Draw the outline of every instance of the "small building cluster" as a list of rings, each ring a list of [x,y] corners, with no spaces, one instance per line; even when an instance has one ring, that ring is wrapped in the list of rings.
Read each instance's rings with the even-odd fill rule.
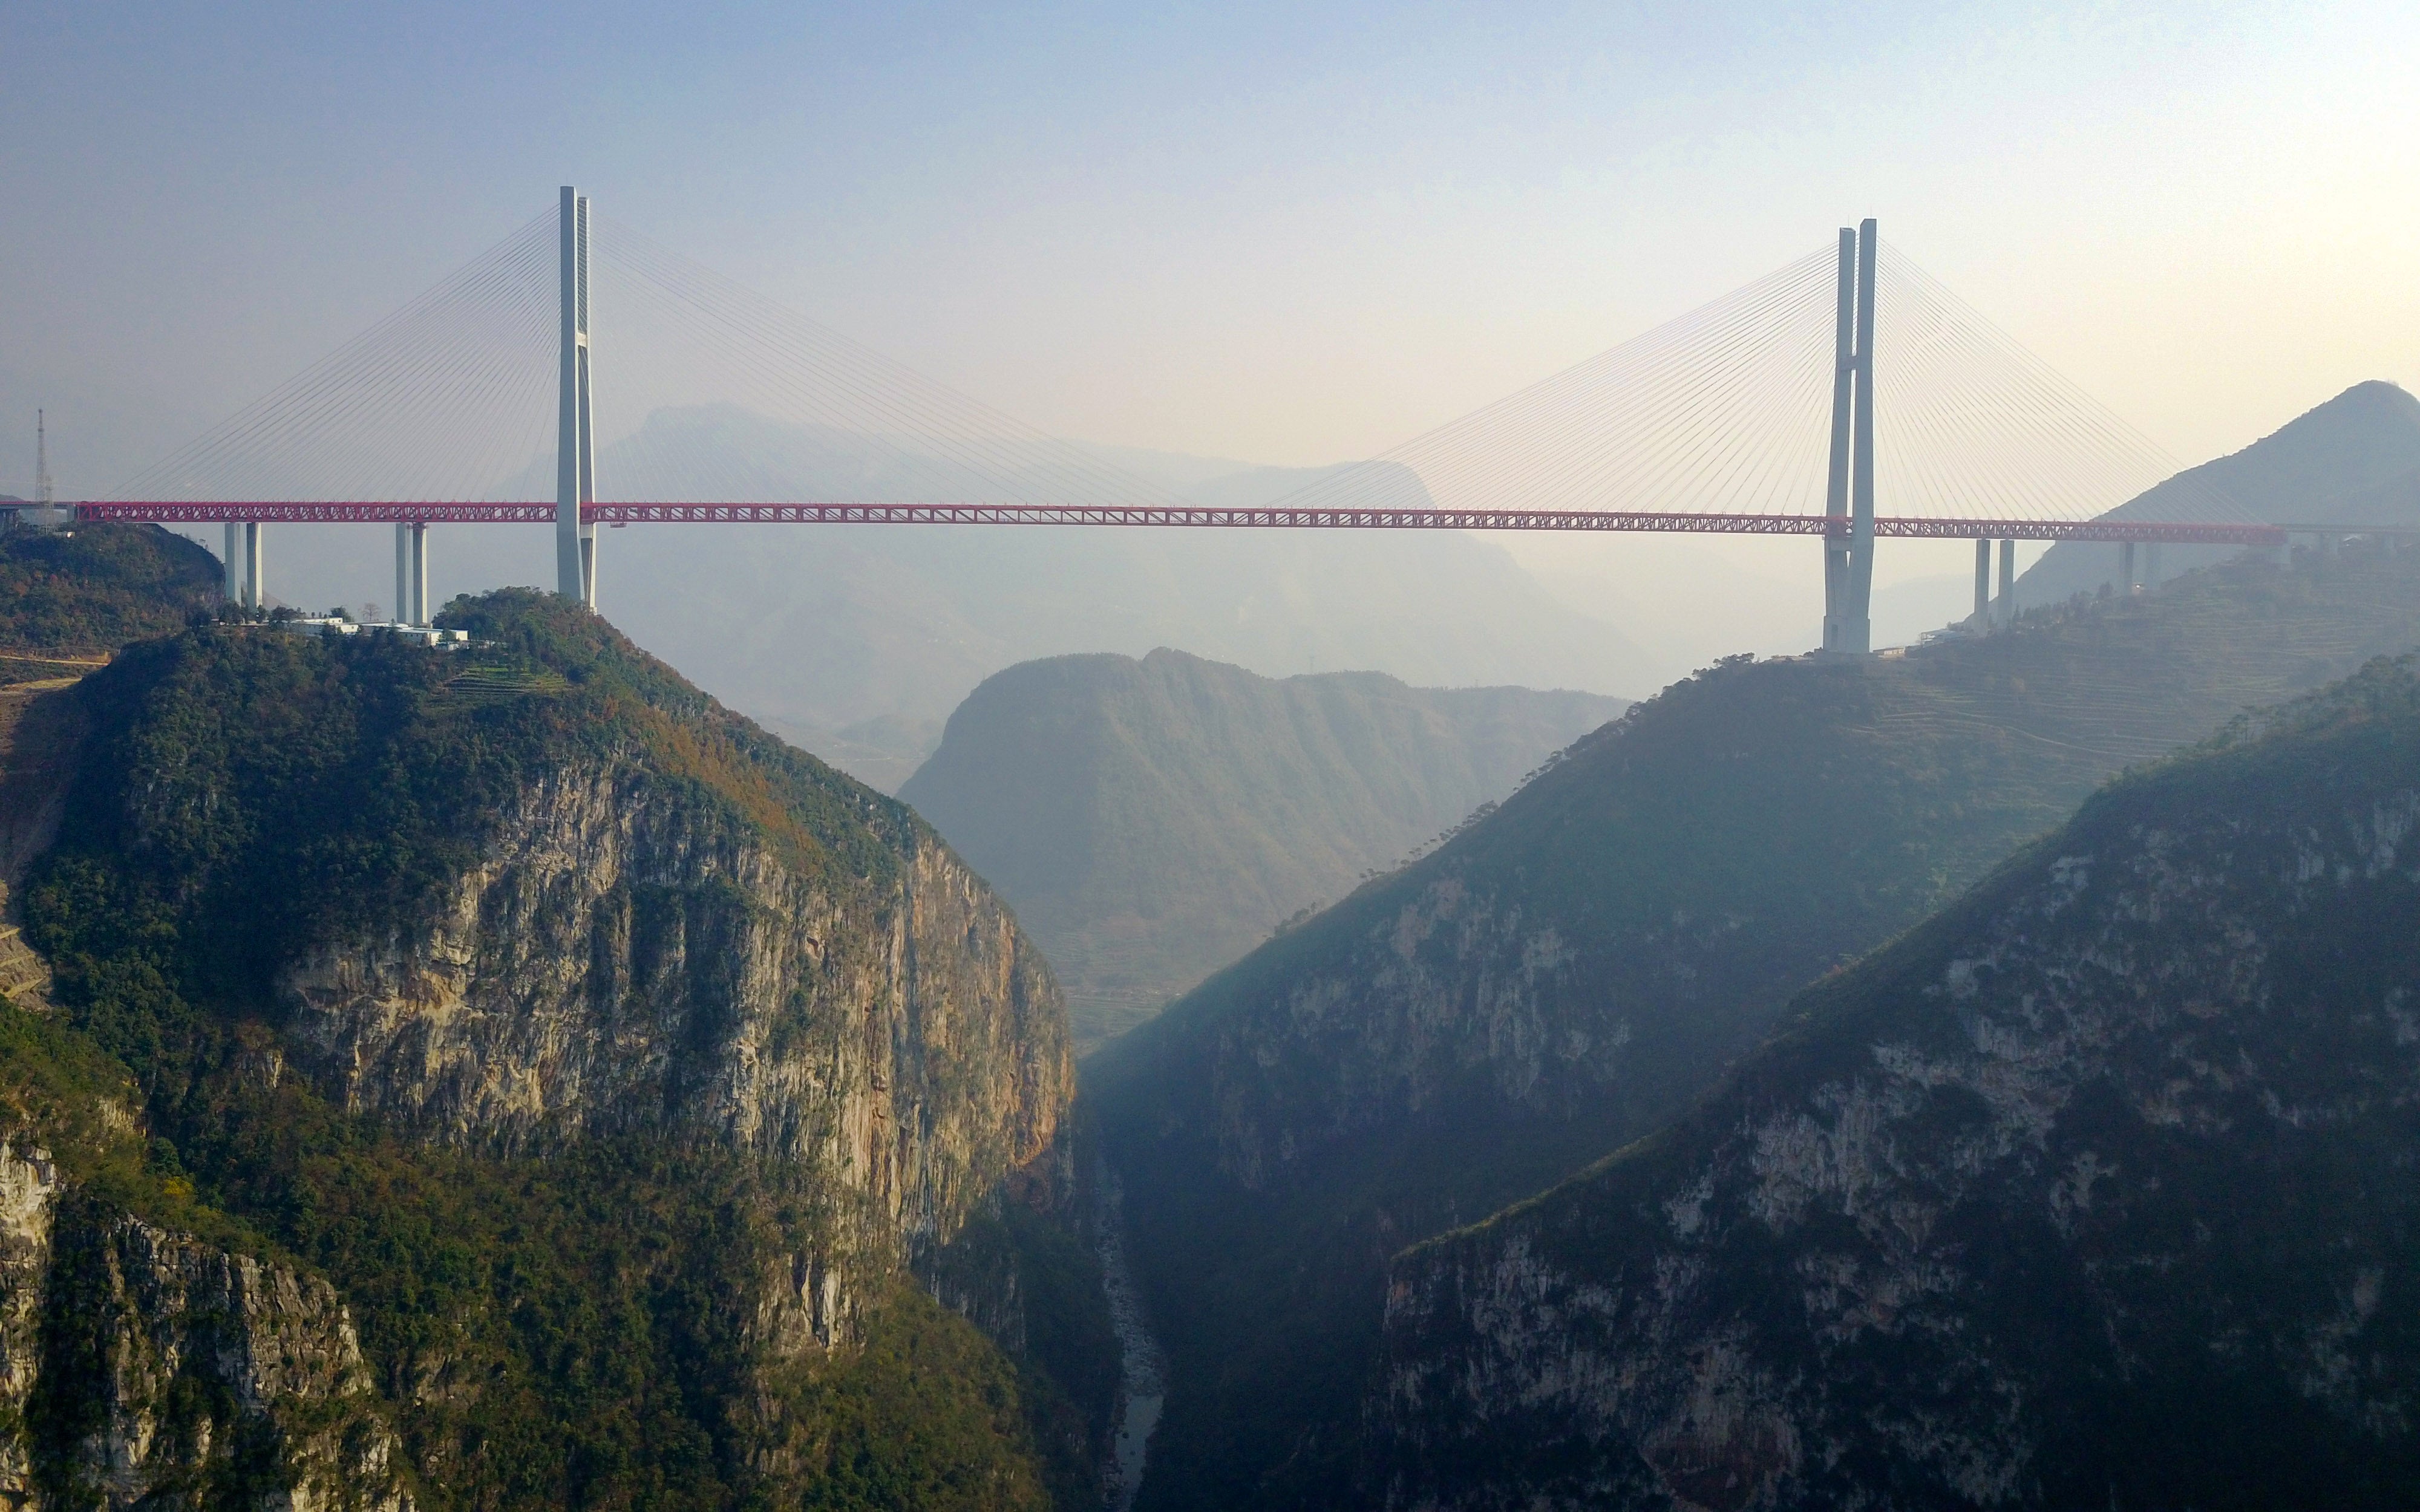
[[[468,644],[469,631],[407,624],[374,623],[361,624],[341,616],[304,616],[272,622],[295,633],[313,636],[346,636],[367,632],[392,634],[409,642],[438,647],[451,647]]]

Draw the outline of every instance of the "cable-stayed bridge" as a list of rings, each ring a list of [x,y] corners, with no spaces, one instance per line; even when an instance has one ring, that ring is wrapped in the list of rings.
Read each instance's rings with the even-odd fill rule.
[[[1974,539],[1978,620],[1989,622],[1991,542],[2000,541],[2000,603],[2008,604],[2016,540],[2118,542],[2131,587],[2137,544],[2282,545],[2286,533],[2216,493],[2190,500],[2192,519],[2103,518],[2103,513],[2179,471],[2177,464],[1878,239],[1872,220],[1765,277],[1544,381],[1259,508],[1211,508],[947,388],[599,216],[568,187],[557,205],[396,314],[101,499],[77,505],[81,517],[225,524],[229,596],[263,601],[263,526],[279,522],[392,522],[396,526],[398,618],[426,623],[427,529],[438,524],[552,524],[561,593],[597,603],[597,526],[721,522],[1598,531],[1818,536],[1823,540],[1826,651],[1868,651],[1874,542],[1889,538]]]

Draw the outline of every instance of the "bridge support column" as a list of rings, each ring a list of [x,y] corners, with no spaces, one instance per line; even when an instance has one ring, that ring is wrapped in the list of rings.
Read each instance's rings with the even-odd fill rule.
[[[568,185],[560,191],[561,341],[558,445],[557,534],[558,593],[593,609],[595,602],[595,534],[585,508],[594,503],[593,431],[590,383],[589,313],[589,201]]]
[[[2003,539],[1999,547],[1998,622],[2004,625],[2014,625],[2017,615],[2017,608],[2014,596],[2016,542],[2012,539]]]
[[[426,627],[431,620],[428,600],[427,541],[427,522],[414,520],[408,527],[410,537],[410,624]]]
[[[2120,594],[2131,597],[2136,586],[2137,580],[2135,570],[2136,554],[2134,541],[2120,542]]]
[[[258,609],[265,607],[264,525],[257,521],[248,521],[243,524],[244,539],[245,574],[243,589],[243,604],[247,609]]]
[[[225,521],[223,557],[224,598],[229,604],[242,603],[242,526],[239,521]]]
[[[398,625],[411,624],[411,524],[399,521],[396,526],[396,583],[392,622]]]
[[[1971,622],[1977,629],[1988,628],[1990,609],[1991,570],[1992,545],[1989,539],[1977,539],[1974,593],[1974,609]]]

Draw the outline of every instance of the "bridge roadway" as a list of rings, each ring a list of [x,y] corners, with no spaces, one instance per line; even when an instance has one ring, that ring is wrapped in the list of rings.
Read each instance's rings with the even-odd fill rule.
[[[1850,517],[1837,515],[1660,512],[1160,506],[938,503],[599,502],[586,506],[582,518],[595,524],[690,523],[1051,525],[1241,528],[1512,530],[1809,536],[1850,534]],[[556,523],[553,501],[105,501],[75,503],[78,518],[175,523]],[[1888,538],[2162,543],[2271,547],[2286,545],[2289,528],[2280,525],[2113,519],[2062,520],[1877,517],[1873,533]]]

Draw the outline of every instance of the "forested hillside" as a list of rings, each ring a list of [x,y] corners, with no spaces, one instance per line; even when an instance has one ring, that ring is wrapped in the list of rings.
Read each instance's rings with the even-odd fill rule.
[[[1069,998],[1079,1052],[1123,1030],[1262,941],[1289,917],[1336,899],[1512,790],[1546,755],[1621,713],[1624,702],[1590,694],[1511,688],[1416,689],[1382,673],[1341,672],[1274,679],[1163,648],[1140,659],[1102,654],[1024,663],[988,678],[952,717],[942,746],[899,792],[1005,897],[1047,954]]]
[[[2278,563],[2251,557],[2148,594],[2036,615],[2019,631],[1871,659],[1736,661],[1673,687],[1578,744],[1480,825],[1254,952],[1093,1059],[1086,1083],[1125,1183],[1129,1251],[1171,1363],[1171,1388],[1143,1494],[1148,1507],[1332,1505],[1353,1484],[1363,1386],[1374,1367],[1387,1255],[1543,1188],[1678,1113],[1772,1025],[1794,991],[1944,905],[2126,764],[2206,736],[2239,711],[2344,675],[2372,655],[2420,646],[2420,556],[2376,549]]]
[[[181,628],[194,613],[209,614],[221,597],[223,578],[219,563],[207,550],[155,525],[82,524],[70,532],[19,529],[0,532],[0,681],[17,681],[35,670],[19,658],[44,656],[84,657],[105,654],[131,640]]]
[[[1074,1239],[1064,1116],[1072,1087],[1063,1007],[1041,958],[984,885],[912,813],[731,716],[587,613],[544,595],[506,593],[452,608],[473,648],[442,653],[375,635],[322,642],[256,625],[211,625],[132,645],[70,691],[75,752],[58,839],[22,879],[24,933],[54,969],[54,1011],[0,1013],[0,1188],[8,1193],[0,1480],[51,1505],[173,1499],[380,1507],[1089,1505],[1115,1386],[1090,1257]]]
[[[2420,678],[2408,656],[2237,727],[2204,749],[2118,780],[1938,918],[1797,999],[1782,1031],[1687,1117],[1537,1199],[1395,1261],[1364,1498],[1394,1506],[1521,1510],[1675,1504],[1726,1511],[1855,1506],[2406,1507],[2420,1478],[2420,1191],[2410,1179],[2420,1120]]]

